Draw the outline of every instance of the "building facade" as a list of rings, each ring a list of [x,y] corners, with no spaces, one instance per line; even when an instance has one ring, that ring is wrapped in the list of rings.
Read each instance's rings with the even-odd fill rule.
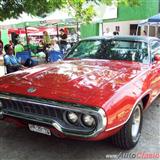
[[[103,21],[103,32],[105,32],[105,30],[107,27],[111,29],[109,30],[112,32],[114,32],[116,29],[119,30],[120,35],[132,35],[136,34],[137,24],[138,24],[143,20],[147,19],[147,18],[159,13],[160,11],[160,0],[140,0],[140,6],[131,7],[127,6],[120,5],[118,8],[117,17],[116,19],[112,19],[106,20]],[[150,33],[152,34],[155,32],[153,31]],[[142,30],[138,33],[142,32]],[[152,30],[154,30],[153,28]]]
[[[109,28],[110,32],[112,33],[117,30],[118,31],[120,35],[135,35],[136,33],[137,25],[142,21],[150,17],[159,13],[160,13],[160,0],[140,0],[140,5],[138,6],[132,6],[134,7],[126,6],[122,5],[118,6],[117,11],[117,18],[111,19],[103,19],[102,23],[93,24],[87,25],[82,25],[81,28],[81,38],[87,37],[90,36],[101,35],[106,32],[106,28]],[[150,36],[154,36],[154,31],[155,29],[151,27],[151,29]],[[142,34],[143,30],[145,30],[145,27],[140,30],[139,29],[139,34]]]

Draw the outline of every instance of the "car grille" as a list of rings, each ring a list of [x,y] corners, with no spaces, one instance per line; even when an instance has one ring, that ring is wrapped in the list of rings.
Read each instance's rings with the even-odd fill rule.
[[[13,100],[7,99],[0,99],[2,103],[4,110],[9,111],[21,113],[27,114],[31,115],[42,116],[45,118],[54,118],[63,119],[63,112],[62,114],[63,110],[61,109],[56,108],[49,106],[40,104],[36,104],[31,102],[30,103]]]

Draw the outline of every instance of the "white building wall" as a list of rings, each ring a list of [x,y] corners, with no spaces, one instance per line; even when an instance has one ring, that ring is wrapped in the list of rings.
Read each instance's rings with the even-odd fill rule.
[[[113,33],[116,29],[116,26],[119,26],[120,29],[119,34],[122,35],[129,35],[130,33],[130,24],[138,24],[143,20],[137,20],[135,21],[127,21],[113,22],[108,22],[103,24],[103,34],[105,32],[107,27],[111,30],[109,31]]]

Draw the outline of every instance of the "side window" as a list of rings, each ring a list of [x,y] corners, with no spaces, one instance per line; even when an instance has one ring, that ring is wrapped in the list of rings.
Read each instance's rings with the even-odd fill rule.
[[[154,54],[155,54],[159,53],[160,55],[160,42],[158,41],[153,41],[151,44],[151,53]]]
[[[152,41],[151,44],[151,51],[152,61],[154,58],[155,53],[156,54],[160,54],[160,41]]]

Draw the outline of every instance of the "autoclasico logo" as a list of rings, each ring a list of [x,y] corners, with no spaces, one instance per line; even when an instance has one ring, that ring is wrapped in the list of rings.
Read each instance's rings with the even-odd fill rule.
[[[37,89],[33,87],[30,88],[26,91],[29,93],[34,93]]]
[[[155,153],[141,152],[131,153],[133,152],[129,153],[120,152],[119,154],[107,154],[106,157],[108,159],[150,159],[148,160],[153,159],[160,159],[160,153]]]

